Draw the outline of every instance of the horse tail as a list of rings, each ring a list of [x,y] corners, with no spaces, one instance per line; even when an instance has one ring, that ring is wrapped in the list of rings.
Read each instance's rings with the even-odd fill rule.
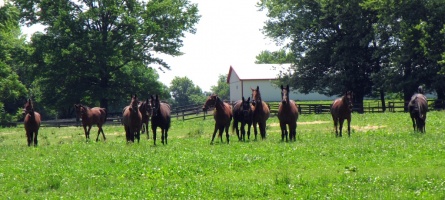
[[[104,118],[104,122],[102,123],[105,123],[107,121],[108,113],[106,108],[103,108],[103,110],[105,114]]]

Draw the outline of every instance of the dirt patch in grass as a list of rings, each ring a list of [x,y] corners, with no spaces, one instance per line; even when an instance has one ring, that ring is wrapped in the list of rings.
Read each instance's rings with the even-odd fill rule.
[[[387,126],[376,126],[369,125],[365,126],[352,126],[350,127],[356,131],[365,132],[365,131],[374,130],[382,128],[384,128]]]

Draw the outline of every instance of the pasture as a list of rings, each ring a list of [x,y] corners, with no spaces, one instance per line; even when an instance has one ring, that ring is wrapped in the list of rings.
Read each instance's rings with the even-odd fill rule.
[[[298,122],[296,142],[281,142],[281,133],[277,117],[270,117],[267,123],[267,139],[255,141],[241,142],[231,133],[230,144],[222,143],[216,137],[214,145],[210,145],[214,124],[213,117],[183,121],[172,119],[168,145],[153,145],[152,134],[147,142],[145,134],[141,136],[141,143],[127,144],[123,126],[105,124],[103,128],[108,140],[104,140],[86,142],[82,127],[66,127],[62,128],[42,127],[39,132],[39,147],[28,147],[23,126],[0,129],[0,199],[189,199],[390,199],[445,199],[445,112],[441,111],[428,112],[425,134],[414,132],[408,113],[380,113],[352,114],[351,129],[351,137],[336,138],[331,116],[327,114],[300,115]],[[91,133],[96,137],[98,127],[93,127]]]

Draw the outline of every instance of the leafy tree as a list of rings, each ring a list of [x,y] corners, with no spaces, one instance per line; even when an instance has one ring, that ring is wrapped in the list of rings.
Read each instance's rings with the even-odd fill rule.
[[[226,100],[230,99],[230,86],[227,82],[227,75],[219,75],[218,81],[216,86],[211,86],[211,89],[212,93],[217,94],[221,99]]]
[[[35,50],[32,56],[36,69],[36,82],[40,87],[43,102],[56,109],[71,108],[73,103],[81,101],[96,104],[106,108],[112,103],[111,107],[119,107],[120,102],[127,100],[131,93],[148,94],[164,94],[162,84],[157,81],[158,76],[155,70],[145,67],[154,64],[159,64],[165,69],[169,69],[169,65],[156,55],[165,54],[176,56],[181,55],[180,49],[185,32],[195,33],[194,25],[199,21],[198,10],[196,4],[191,4],[186,0],[171,0],[167,1],[159,0],[147,1],[127,0],[123,1],[111,0],[55,0],[42,0],[38,1],[16,0],[15,3],[20,9],[23,22],[29,25],[40,23],[47,26],[45,33],[34,34],[31,40],[32,46]]]
[[[376,48],[373,44],[374,36],[373,24],[377,21],[376,12],[361,7],[362,0],[305,1],[296,2],[292,0],[283,1],[275,0],[262,0],[259,4],[260,8],[267,9],[269,19],[266,23],[264,30],[266,35],[282,43],[289,41],[286,46],[294,53],[295,61],[295,68],[291,78],[293,87],[304,93],[315,91],[329,95],[340,95],[349,90],[353,91],[355,101],[362,104],[364,96],[371,93],[373,84],[371,74],[375,73],[375,61],[372,54]]]
[[[186,77],[176,77],[171,81],[170,90],[171,93],[174,100],[173,106],[182,106],[194,104],[201,104],[205,101],[206,97],[203,93],[200,87],[194,85],[193,81]]]
[[[19,22],[19,12],[15,7],[8,3],[1,7],[0,8],[0,102],[1,118],[8,118],[12,120],[9,116],[16,114],[19,107],[22,107],[27,93],[26,88],[19,79],[19,77],[15,70],[20,63],[20,57],[17,55],[24,51],[25,41],[23,37],[21,37]]]
[[[263,51],[258,55],[257,54],[255,63],[258,64],[277,64],[292,63],[296,62],[294,60],[293,54],[290,52],[287,53],[284,49],[281,49],[281,50],[273,52],[267,50]]]

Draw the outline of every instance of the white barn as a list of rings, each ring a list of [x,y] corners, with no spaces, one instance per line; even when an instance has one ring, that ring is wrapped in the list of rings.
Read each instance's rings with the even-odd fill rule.
[[[227,82],[230,86],[230,100],[231,102],[239,100],[244,96],[246,99],[251,96],[251,88],[255,88],[259,86],[261,95],[263,100],[267,102],[281,101],[281,91],[280,86],[275,85],[274,81],[278,79],[280,71],[289,69],[291,65],[289,64],[252,64],[250,65],[230,66],[229,73],[228,72]],[[316,93],[303,94],[296,92],[292,92],[289,98],[297,101],[310,100],[332,100],[336,98],[333,95],[332,97]]]

